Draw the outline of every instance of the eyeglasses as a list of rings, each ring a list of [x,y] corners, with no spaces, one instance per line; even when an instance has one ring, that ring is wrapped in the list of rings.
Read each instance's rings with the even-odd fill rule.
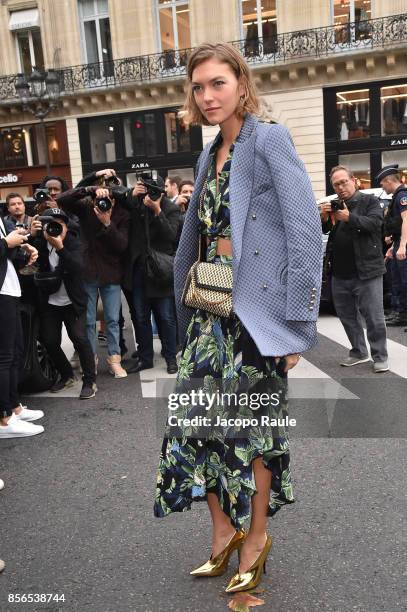
[[[332,184],[335,189],[340,187],[344,186],[350,182],[350,179],[347,179],[345,180],[340,181]]]

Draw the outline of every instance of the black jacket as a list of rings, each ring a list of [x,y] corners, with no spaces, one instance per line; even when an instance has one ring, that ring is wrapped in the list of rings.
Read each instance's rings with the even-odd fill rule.
[[[362,280],[367,280],[384,274],[386,270],[382,250],[382,236],[383,214],[379,201],[374,195],[358,192],[346,203],[350,213],[348,226],[351,231],[358,277]],[[323,233],[329,233],[326,254],[326,266],[330,267],[332,255],[332,248],[338,228],[342,222],[340,221],[333,225],[330,219],[326,222],[322,222]]]
[[[129,245],[125,268],[123,288],[131,290],[133,282],[133,270],[135,265],[140,266],[144,271],[144,256],[147,247],[146,236],[146,223],[149,222],[150,248],[171,255],[175,254],[180,217],[179,207],[164,196],[161,202],[161,213],[157,216],[149,209],[145,205],[140,199],[132,197],[131,193],[124,204],[130,212],[131,217]],[[145,283],[148,297],[166,297],[174,295],[173,287],[163,287],[149,282],[145,277]]]
[[[2,288],[7,272],[8,260],[12,261],[17,270],[25,266],[29,258],[26,252],[20,248],[16,248],[10,249],[7,244],[4,238],[0,235],[0,289]],[[14,225],[8,221],[3,219],[4,226],[7,234],[15,230]]]
[[[106,228],[100,223],[93,210],[93,204],[85,187],[80,187],[68,191],[58,196],[57,201],[59,206],[68,213],[74,212],[79,217],[81,230],[81,238],[84,244],[85,276],[86,281],[97,281],[100,285],[113,284],[121,284],[123,273],[123,257],[128,245],[128,236],[129,214],[122,204],[117,201],[113,209],[110,226]]]
[[[61,269],[63,282],[76,314],[79,315],[87,309],[87,295],[85,290],[83,278],[84,274],[84,262],[82,244],[74,225],[70,223],[64,241],[64,248],[58,251],[59,261],[59,265]],[[50,270],[48,244],[45,237],[41,236],[35,240],[35,245],[39,252],[38,263],[40,272],[45,272]],[[39,298],[40,304],[45,305],[48,301],[49,296],[39,291]]]

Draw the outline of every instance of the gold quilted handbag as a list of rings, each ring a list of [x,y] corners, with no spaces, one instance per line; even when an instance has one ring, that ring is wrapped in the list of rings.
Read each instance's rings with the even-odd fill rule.
[[[195,262],[188,273],[182,297],[182,302],[185,306],[196,309],[201,309],[221,317],[230,317],[233,313],[232,293],[233,283],[233,274],[232,267],[224,264],[204,262],[201,261],[201,245],[202,241],[200,235],[199,240],[199,250],[198,261]],[[206,180],[200,198],[200,208],[202,207],[203,199],[206,189]]]

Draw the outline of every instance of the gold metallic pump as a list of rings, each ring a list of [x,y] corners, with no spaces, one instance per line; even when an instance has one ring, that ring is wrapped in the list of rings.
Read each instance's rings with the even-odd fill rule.
[[[257,559],[247,571],[241,574],[238,572],[233,576],[225,590],[229,593],[233,593],[241,591],[244,591],[255,588],[260,582],[262,576],[262,572],[266,573],[266,560],[272,545],[272,539],[269,535],[263,550]]]
[[[198,577],[212,577],[222,575],[227,570],[229,559],[234,550],[238,550],[240,553],[240,549],[246,536],[244,529],[236,532],[226,547],[216,556],[212,558],[212,557],[205,563],[201,566],[190,572],[190,575]]]

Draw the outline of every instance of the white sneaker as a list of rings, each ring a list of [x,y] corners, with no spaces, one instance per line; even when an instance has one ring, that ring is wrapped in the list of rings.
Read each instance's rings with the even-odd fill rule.
[[[18,419],[29,422],[34,421],[40,419],[44,417],[44,415],[43,411],[39,410],[32,410],[27,408],[27,407],[20,404],[22,411],[18,414],[15,413],[15,415]]]
[[[44,427],[40,425],[35,425],[26,421],[18,419],[16,415],[12,413],[12,415],[8,421],[7,425],[0,425],[0,439],[3,438],[26,437],[36,435],[41,433],[44,431]]]
[[[1,478],[0,480],[0,489],[1,491],[4,487],[4,482]]]
[[[5,565],[4,561],[0,559],[0,572],[2,572],[4,570],[5,566]]]

